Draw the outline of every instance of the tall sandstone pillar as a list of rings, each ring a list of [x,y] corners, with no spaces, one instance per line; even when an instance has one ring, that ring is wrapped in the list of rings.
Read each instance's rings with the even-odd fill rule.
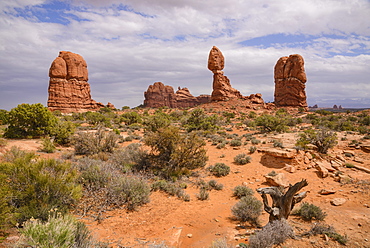
[[[305,71],[304,66],[304,61],[302,56],[298,54],[294,54],[287,57],[281,57],[277,62],[274,69],[275,89],[274,98],[274,102],[276,106],[280,107],[284,106],[295,107],[302,107],[307,108],[307,105],[305,89],[305,84],[307,80]]]
[[[72,112],[81,112],[98,110],[105,106],[101,103],[97,102],[91,98],[90,90],[90,86],[88,82],[88,75],[87,64],[83,57],[74,53],[66,51],[61,51],[58,57],[53,61],[49,70],[49,78],[50,76],[48,92],[49,96],[47,106],[52,111],[58,110],[65,113]]]

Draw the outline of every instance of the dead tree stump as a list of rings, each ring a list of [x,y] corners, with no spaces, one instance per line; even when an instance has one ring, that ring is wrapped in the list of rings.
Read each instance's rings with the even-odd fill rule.
[[[297,192],[309,184],[304,178],[302,181],[298,182],[294,185],[290,185],[287,191],[285,192],[277,187],[272,187],[260,188],[256,190],[262,197],[264,206],[264,210],[269,214],[269,223],[275,220],[288,219],[291,211],[295,205],[303,200],[307,195],[307,191],[302,192],[298,194]],[[267,198],[267,194],[271,196],[272,200],[272,205],[270,206]]]

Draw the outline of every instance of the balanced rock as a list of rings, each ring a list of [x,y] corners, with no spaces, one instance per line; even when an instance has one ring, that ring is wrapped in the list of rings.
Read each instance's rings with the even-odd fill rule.
[[[224,57],[221,51],[214,45],[209,54],[208,63],[208,69],[214,73],[213,78],[213,91],[211,97],[211,101],[223,101],[228,100],[234,98],[244,98],[239,91],[231,87],[230,81],[227,77],[223,75],[224,61]]]
[[[187,88],[178,88],[178,91],[175,93],[173,88],[160,82],[157,82],[147,88],[149,89],[144,93],[145,98],[144,102],[144,106],[147,107],[157,108],[166,106],[172,108],[182,108],[193,107],[210,101],[210,95],[201,95],[197,97],[194,97]]]
[[[281,57],[277,62],[274,69],[275,89],[274,97],[274,101],[275,105],[279,107],[281,106],[302,107],[307,108],[307,105],[305,89],[305,84],[307,80],[304,67],[304,61],[302,56],[298,54],[295,54],[288,57]]]
[[[83,57],[74,53],[65,51],[61,51],[58,57],[53,61],[49,70],[49,76],[50,78],[48,91],[49,95],[48,100],[48,108],[52,111],[58,110],[65,113],[72,112],[81,112],[98,110],[104,106],[103,104],[92,99],[90,92],[90,86],[88,82],[88,75],[87,64]]]

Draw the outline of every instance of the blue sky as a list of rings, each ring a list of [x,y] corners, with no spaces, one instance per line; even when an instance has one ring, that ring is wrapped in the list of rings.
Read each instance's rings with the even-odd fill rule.
[[[212,94],[212,74],[207,68],[208,53],[215,44],[225,55],[225,73],[233,86],[243,94],[262,93],[264,101],[273,101],[274,88],[273,67],[280,57],[298,53],[304,57],[307,76],[306,89],[308,104],[330,107],[336,104],[345,107],[370,107],[370,1],[364,0],[341,1],[329,0],[325,1],[313,0],[300,1],[270,0],[251,0],[247,1],[229,0],[125,0],[79,0],[57,1],[35,0],[1,0],[0,5],[0,109],[11,109],[21,103],[47,103],[48,71],[51,64],[61,50],[82,54],[88,65],[92,98],[103,103],[111,102],[118,108],[127,105],[133,108],[143,103],[144,93],[150,84],[159,81],[174,87],[188,87],[193,95]]]

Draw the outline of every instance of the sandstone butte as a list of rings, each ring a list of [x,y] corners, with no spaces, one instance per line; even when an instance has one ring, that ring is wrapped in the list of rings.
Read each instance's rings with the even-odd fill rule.
[[[197,97],[194,97],[187,88],[178,88],[175,94],[173,87],[164,84],[160,82],[155,82],[154,84],[149,86],[146,92],[144,92],[145,99],[144,102],[144,106],[154,108],[160,107],[181,108],[193,107],[210,101],[210,95],[201,95]]]
[[[49,76],[50,78],[48,92],[49,95],[48,100],[48,108],[52,111],[58,110],[64,113],[75,112],[95,111],[106,106],[105,105],[92,99],[90,92],[90,86],[88,82],[88,75],[87,64],[81,55],[66,51],[60,51],[58,57],[53,61],[49,70]],[[108,103],[107,107],[114,108],[113,104]]]
[[[304,61],[302,56],[298,54],[294,54],[287,57],[281,57],[277,62],[274,68],[275,89],[274,98],[274,102],[277,107],[302,107],[307,108],[307,105],[305,89],[305,84],[307,80],[305,71],[304,66]]]

